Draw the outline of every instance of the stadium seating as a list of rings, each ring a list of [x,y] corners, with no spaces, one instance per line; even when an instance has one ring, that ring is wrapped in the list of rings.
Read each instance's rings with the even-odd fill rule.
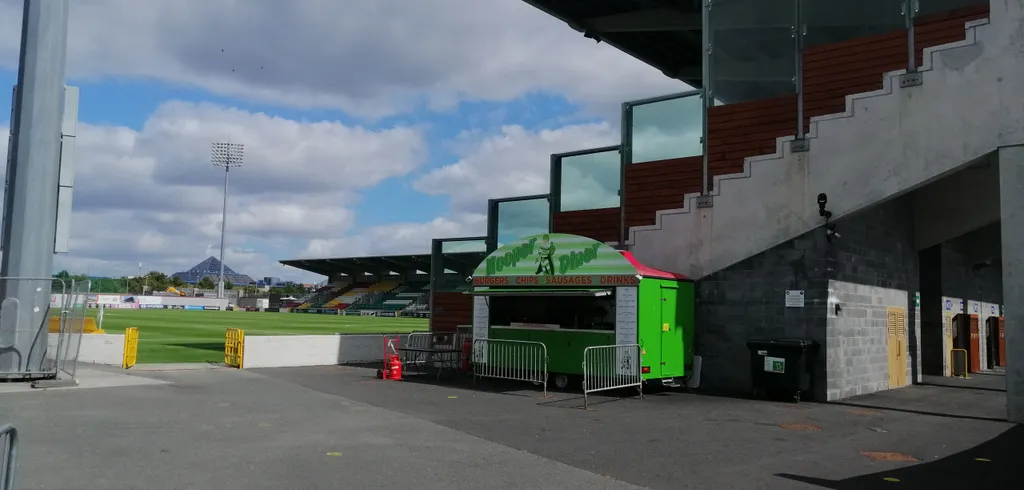
[[[386,281],[378,284],[376,290],[377,294],[368,294],[356,304],[349,307],[354,310],[383,311],[402,311],[424,295],[424,289],[430,286],[426,283],[408,283],[400,285],[393,281]]]
[[[352,285],[344,291],[336,295],[318,307],[327,308],[345,309],[350,305],[358,301],[360,297],[372,291],[376,284],[357,283]]]
[[[340,295],[345,294],[353,288],[353,285],[347,285],[331,284],[318,289],[316,293],[296,308],[320,308]]]

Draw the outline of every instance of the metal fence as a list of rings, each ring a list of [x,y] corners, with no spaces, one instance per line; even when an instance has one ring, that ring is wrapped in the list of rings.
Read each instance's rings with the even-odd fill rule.
[[[0,426],[0,490],[13,490],[16,470],[16,464],[18,445],[18,431],[13,425],[7,424]]]
[[[42,379],[53,378],[56,373],[56,352],[50,342],[49,333],[59,333],[64,323],[63,306],[58,306],[51,318],[51,297],[65,298],[66,284],[61,279],[45,278],[0,277],[0,372],[0,379]]]
[[[548,356],[545,344],[538,342],[508,340],[476,339],[473,343],[473,367],[474,379],[482,377],[530,382],[542,385],[544,396],[547,396],[548,364]]]
[[[585,348],[583,366],[583,387],[585,407],[588,408],[588,395],[595,392],[636,387],[642,399],[641,352],[640,344],[623,344],[621,345],[593,346]]]

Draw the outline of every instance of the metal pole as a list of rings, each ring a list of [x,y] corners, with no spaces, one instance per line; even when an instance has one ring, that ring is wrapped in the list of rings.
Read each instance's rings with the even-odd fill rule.
[[[0,262],[0,277],[46,278],[51,276],[55,236],[61,135],[64,100],[69,0],[24,0],[20,60],[13,111],[11,160],[8,164],[2,258]],[[50,281],[21,281],[0,283],[0,298],[17,300],[17,316],[0,322],[0,376],[42,371],[45,353],[49,301],[37,305],[40,297],[50,298]],[[46,288],[44,293],[36,288]]]
[[[221,166],[225,168],[223,199],[221,240],[220,251],[220,266],[218,286],[218,299],[224,299],[224,259],[226,228],[226,217],[228,193],[229,171],[230,167],[240,167],[242,164],[244,149],[244,145],[236,143],[214,142],[212,148],[211,161],[214,166]]]
[[[227,198],[228,194],[229,172],[230,166],[225,166],[223,198],[222,217],[222,224],[220,250],[220,255],[219,259],[220,263],[218,290],[218,299],[223,299],[224,295],[224,259],[225,245],[226,223]]]

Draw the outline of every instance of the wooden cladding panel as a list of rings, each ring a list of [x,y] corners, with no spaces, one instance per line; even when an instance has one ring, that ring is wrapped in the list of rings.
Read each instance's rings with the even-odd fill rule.
[[[805,125],[812,117],[845,112],[845,99],[848,95],[879,90],[883,87],[883,73],[906,68],[908,57],[906,31],[901,30],[812,48],[806,51],[804,57],[804,109]]]
[[[706,147],[708,154],[710,177],[743,172],[744,160],[749,157],[775,153],[777,138],[795,134],[796,128],[797,100],[795,94],[778,97],[709,108],[707,112],[708,139]]]
[[[664,160],[627,165],[625,170],[624,193],[625,220],[627,227],[643,226],[655,224],[656,212],[660,210],[676,209],[684,206],[684,195],[695,192],[700,192],[703,179],[703,156],[690,157]]]
[[[434,332],[446,332],[455,331],[459,325],[472,325],[473,305],[473,299],[471,295],[460,292],[432,292],[433,298],[430,322],[430,330]]]
[[[565,233],[588,237],[605,243],[618,242],[619,238],[620,207],[598,209],[557,212],[553,214],[552,225],[552,231],[556,233]]]

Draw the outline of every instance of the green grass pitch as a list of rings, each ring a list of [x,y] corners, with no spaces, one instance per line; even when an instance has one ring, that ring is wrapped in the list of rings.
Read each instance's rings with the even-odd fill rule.
[[[242,328],[246,336],[271,335],[304,335],[405,333],[428,330],[428,320],[413,318],[391,318],[291,313],[275,313],[232,311],[199,311],[152,309],[105,309],[102,328],[106,333],[119,334],[129,327],[138,327],[139,336],[138,363],[223,362],[224,338],[226,328]],[[95,317],[98,310],[90,308],[88,316]]]

